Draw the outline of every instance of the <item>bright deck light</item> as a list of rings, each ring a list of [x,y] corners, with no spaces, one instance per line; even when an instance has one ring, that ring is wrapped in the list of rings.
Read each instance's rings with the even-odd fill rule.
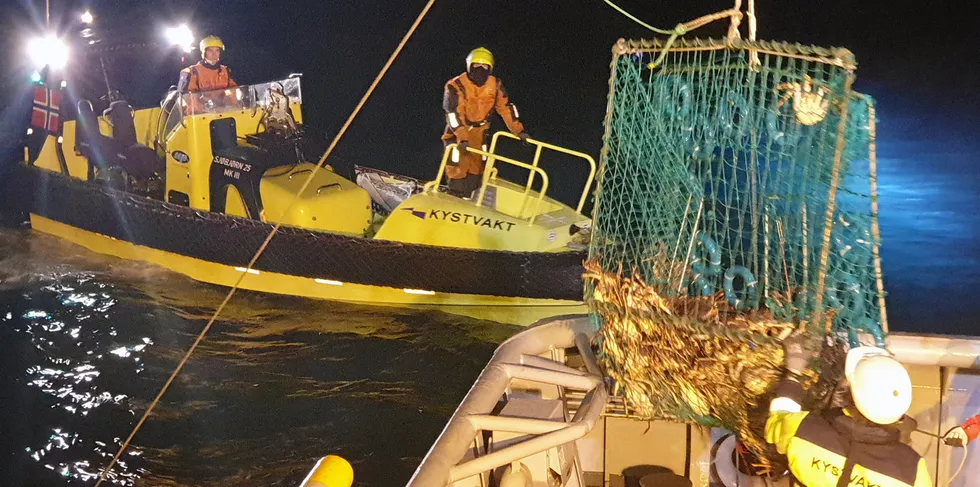
[[[51,34],[47,36],[34,38],[29,41],[27,47],[29,56],[35,67],[40,68],[47,66],[56,69],[60,69],[65,67],[68,61],[69,53],[68,46],[60,39]]]
[[[189,27],[185,23],[178,26],[167,28],[165,34],[167,39],[170,44],[182,48],[186,52],[190,52],[193,48],[194,36]]]
[[[86,24],[90,24],[94,22],[94,17],[92,13],[88,10],[86,10],[86,11],[82,13],[80,18],[81,18],[82,23]]]

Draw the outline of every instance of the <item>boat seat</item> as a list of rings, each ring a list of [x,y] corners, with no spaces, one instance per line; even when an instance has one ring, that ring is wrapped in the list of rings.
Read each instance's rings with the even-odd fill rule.
[[[75,150],[88,160],[88,179],[95,179],[95,168],[108,169],[112,167],[123,167],[120,161],[125,159],[124,148],[120,142],[100,133],[98,118],[90,101],[82,99],[76,103],[77,112],[76,121],[76,137]]]
[[[116,154],[115,163],[120,166],[131,176],[137,178],[146,178],[165,169],[165,161],[159,157],[155,150],[149,147],[138,143],[135,126],[133,109],[127,102],[118,100],[111,103],[109,108],[104,112],[104,116],[108,119],[113,128],[113,134],[112,139],[123,149]]]
[[[135,126],[133,108],[127,102],[120,100],[111,102],[109,107],[103,114],[112,126],[112,137],[127,146],[138,144]]]
[[[90,100],[78,100],[76,106],[77,110],[76,125],[76,137],[75,150],[95,164],[101,167],[106,167],[105,160],[107,155],[110,156],[116,152],[116,144],[111,138],[101,134],[99,129],[98,120]]]

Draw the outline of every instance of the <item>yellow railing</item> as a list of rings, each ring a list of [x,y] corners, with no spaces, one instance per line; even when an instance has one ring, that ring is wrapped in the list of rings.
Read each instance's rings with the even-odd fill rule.
[[[481,206],[489,180],[489,175],[496,174],[496,170],[493,166],[497,160],[511,165],[529,170],[532,174],[540,174],[543,184],[535,201],[539,207],[547,193],[549,182],[548,174],[539,167],[509,158],[469,147],[464,150],[483,156],[487,158],[481,186],[479,190],[479,196],[473,205]],[[423,191],[431,191],[437,188],[443,177],[449,157],[453,150],[457,148],[456,144],[450,144],[445,151],[435,180],[427,183],[423,186]],[[530,184],[528,184],[524,193],[525,200],[519,215],[523,214],[527,196],[530,191]],[[527,219],[532,225],[537,216],[535,212]]]
[[[542,149],[547,149],[566,154],[586,160],[590,166],[590,172],[581,194],[576,210],[577,213],[581,213],[585,203],[597,170],[596,164],[593,158],[587,154],[533,139],[528,138],[527,143],[535,146],[536,148],[532,166],[537,168],[539,162]],[[513,139],[519,140],[519,137],[504,131],[498,131],[493,135],[489,151],[494,154],[499,138],[503,136]],[[532,172],[527,183],[526,187],[529,191],[534,180],[534,172]]]
[[[526,169],[530,172],[525,188],[523,201],[518,215],[523,215],[527,207],[528,196],[532,189],[536,174],[540,174],[543,183],[536,202],[539,207],[547,192],[549,181],[547,173],[537,166],[543,149],[552,150],[586,160],[590,166],[590,173],[584,186],[576,208],[576,213],[581,213],[585,203],[596,173],[596,164],[593,158],[586,154],[548,143],[528,138],[527,143],[536,146],[534,158],[531,164],[526,163],[502,156],[495,153],[498,140],[502,136],[518,140],[520,138],[502,130],[493,135],[489,151],[484,151],[470,147],[464,150],[483,156],[487,158],[481,186],[474,205],[481,206],[490,180],[496,177],[497,171],[494,165],[498,161]],[[446,148],[435,180],[427,183],[423,186],[423,191],[431,191],[437,188],[443,177],[451,153],[457,146],[453,143]],[[537,215],[535,211],[528,219],[532,225]]]

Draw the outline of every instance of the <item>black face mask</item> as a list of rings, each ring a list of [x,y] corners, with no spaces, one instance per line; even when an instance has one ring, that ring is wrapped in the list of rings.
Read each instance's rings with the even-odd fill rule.
[[[486,68],[482,67],[471,67],[468,73],[468,76],[477,86],[481,86],[486,83],[490,74],[490,70]]]

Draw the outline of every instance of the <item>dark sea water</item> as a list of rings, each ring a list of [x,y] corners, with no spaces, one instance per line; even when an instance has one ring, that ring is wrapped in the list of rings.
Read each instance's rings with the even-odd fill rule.
[[[112,475],[116,485],[166,486],[179,485],[297,485],[320,456],[338,453],[353,462],[358,486],[403,486],[499,342],[514,333],[517,328],[438,312],[349,305],[244,292],[238,293],[137,436]],[[0,233],[0,439],[0,485],[88,485],[116,451],[226,292],[153,266],[101,256],[43,234],[2,229]]]
[[[882,235],[882,254],[889,319],[894,330],[944,334],[980,335],[980,208],[980,140],[976,137],[960,140],[949,138],[934,140],[899,140],[895,135],[897,129],[879,145],[880,220]]]

